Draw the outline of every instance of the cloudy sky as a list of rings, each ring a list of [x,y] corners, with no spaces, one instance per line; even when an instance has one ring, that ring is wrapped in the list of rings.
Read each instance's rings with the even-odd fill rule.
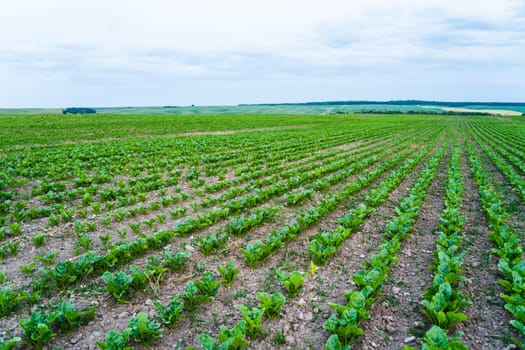
[[[525,101],[525,0],[264,0],[147,0],[96,0],[84,1],[58,0],[18,0],[4,2],[0,7],[0,107],[127,106],[162,105],[213,105],[247,103],[352,100],[428,99],[432,100]]]

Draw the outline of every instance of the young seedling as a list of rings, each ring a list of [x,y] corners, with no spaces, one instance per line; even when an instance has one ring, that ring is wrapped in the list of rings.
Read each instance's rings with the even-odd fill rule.
[[[20,269],[24,274],[29,275],[34,272],[35,266],[35,262],[31,262],[25,265],[24,264],[20,265]]]
[[[189,259],[192,255],[192,253],[187,251],[179,252],[173,254],[170,250],[165,250],[163,256],[163,264],[167,266],[171,270],[174,272],[178,272],[183,269],[186,265]]]
[[[184,291],[177,296],[184,302],[186,311],[191,313],[197,310],[200,305],[206,302],[213,300],[213,297],[205,295],[200,294],[194,282],[190,280],[186,285]]]
[[[141,343],[147,346],[149,346],[152,340],[157,339],[162,337],[161,331],[160,324],[150,319],[148,315],[144,312],[139,312],[136,316],[130,319],[129,324],[130,334],[133,338],[135,342]]]
[[[238,305],[238,308],[242,315],[243,319],[246,323],[246,333],[251,339],[255,339],[262,331],[262,326],[261,326],[263,315],[264,317],[265,309],[263,308],[258,308],[256,307],[251,309],[244,305]]]
[[[45,233],[41,233],[32,237],[32,241],[37,249],[45,245],[46,236]]]
[[[117,232],[118,236],[122,239],[125,239],[127,235],[127,231],[126,228],[121,228],[123,229],[118,229]]]
[[[92,248],[93,244],[93,240],[92,239],[89,235],[83,234],[79,236],[78,235],[77,242],[78,246],[82,248],[85,251],[83,252],[87,252]]]
[[[79,235],[80,235],[87,231],[87,225],[83,222],[79,220],[76,220],[74,223],[74,229],[78,236]]]
[[[95,231],[97,227],[97,223],[95,222],[88,222],[87,225],[87,231],[89,232],[93,232]]]
[[[247,348],[250,343],[245,339],[246,335],[246,321],[242,320],[236,324],[232,330],[224,326],[220,326],[221,332],[217,336],[219,342],[217,343],[210,335],[206,334],[202,334],[199,336],[199,340],[202,346],[205,350],[220,350],[224,349],[239,350],[243,350]]]
[[[59,313],[56,321],[59,325],[59,330],[64,333],[68,333],[81,326],[88,323],[95,318],[95,311],[97,306],[95,305],[88,307],[83,310],[77,310],[74,304],[67,301],[63,301],[55,306],[55,308]]]
[[[234,266],[234,262],[235,261],[231,260],[224,267],[220,266],[217,266],[217,269],[223,278],[225,282],[226,287],[231,287],[237,275],[240,271],[240,269],[235,269]]]
[[[287,291],[290,298],[294,298],[302,291],[303,287],[303,283],[307,273],[295,271],[289,274],[285,272],[281,271],[277,271],[277,275],[282,282]]]
[[[85,219],[87,217],[88,213],[87,209],[83,208],[82,208],[78,210],[78,216],[83,219]]]
[[[133,348],[129,346],[131,330],[128,327],[121,332],[114,330],[109,331],[106,335],[105,342],[97,341],[96,344],[103,350],[132,350]]]
[[[24,336],[28,339],[35,349],[42,349],[44,345],[48,343],[50,339],[56,336],[53,330],[53,325],[60,314],[57,311],[47,314],[44,312],[33,312],[29,319],[23,319],[18,323],[24,332]]]
[[[280,315],[280,309],[286,301],[286,297],[278,292],[274,293],[270,295],[264,292],[258,292],[256,295],[257,299],[261,302],[258,306],[260,308],[264,308],[266,311],[266,315],[269,319],[273,319]]]
[[[148,275],[142,270],[134,265],[129,265],[129,268],[131,275],[132,280],[131,285],[136,291],[142,291],[148,286],[149,282]]]
[[[10,251],[10,253],[12,256],[16,256],[18,253],[19,248],[20,244],[20,241],[14,242],[11,241],[7,243],[7,247]]]
[[[129,292],[129,288],[132,284],[133,280],[132,276],[128,275],[122,271],[114,275],[112,272],[106,271],[102,276],[103,281],[106,283],[106,288],[108,292],[112,294],[115,299],[120,302],[124,302],[123,297]]]
[[[10,229],[10,234],[12,237],[16,237],[22,234],[22,224],[17,222],[15,223],[8,224],[8,226]]]
[[[158,313],[156,313],[156,317],[164,323],[168,328],[172,328],[178,320],[182,319],[183,317],[184,304],[175,298],[173,298],[169,305],[166,307],[159,302],[160,301],[155,301],[154,304],[158,309]]]
[[[36,255],[34,258],[35,261],[38,261],[42,263],[46,266],[51,266],[54,262],[57,257],[58,257],[59,253],[60,252],[55,252],[49,251],[42,255]]]
[[[73,219],[74,213],[74,209],[72,208],[68,210],[64,209],[61,209],[60,212],[61,220],[64,222],[71,222]]]
[[[141,228],[141,223],[139,222],[134,222],[136,223],[132,223],[129,225],[133,233],[138,234],[136,235],[140,234]]]
[[[101,212],[101,208],[102,206],[100,202],[95,202],[93,203],[92,203],[91,207],[93,214],[97,215]]]
[[[110,227],[109,226],[111,222],[112,218],[111,216],[105,216],[101,218],[101,220],[102,224],[106,227]]]
[[[152,219],[146,220],[145,219],[144,223],[149,229],[153,229],[154,228],[156,223],[156,219],[154,218],[150,218]]]
[[[204,273],[202,279],[199,281],[194,281],[195,285],[198,290],[202,295],[207,296],[214,297],[217,293],[223,280],[215,280],[213,273],[208,271]]]
[[[223,235],[218,237],[215,233],[208,233],[206,236],[197,238],[200,247],[199,249],[205,256],[209,255],[212,251],[216,251],[222,247],[227,240],[227,236]]]
[[[166,214],[159,214],[156,219],[159,224],[165,224],[167,219]]]
[[[111,242],[111,237],[112,237],[111,233],[106,233],[105,235],[101,234],[100,233],[99,238],[103,245],[108,249],[109,249],[111,245],[110,240]]]

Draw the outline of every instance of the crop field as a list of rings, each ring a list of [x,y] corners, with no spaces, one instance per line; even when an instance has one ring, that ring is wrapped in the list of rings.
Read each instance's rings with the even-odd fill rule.
[[[525,117],[349,114],[324,116],[258,115],[125,115],[64,116],[60,115],[0,116],[0,349],[238,349],[525,349],[525,264],[523,256],[525,233]]]

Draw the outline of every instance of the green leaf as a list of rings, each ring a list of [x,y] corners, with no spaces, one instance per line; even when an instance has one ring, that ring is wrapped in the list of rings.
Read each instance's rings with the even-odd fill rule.
[[[184,291],[177,296],[184,302],[187,312],[193,312],[197,310],[200,305],[206,302],[213,300],[213,297],[199,294],[199,292],[194,282],[195,281],[189,281],[186,285]]]
[[[107,291],[111,293],[119,302],[123,301],[123,297],[129,292],[129,288],[133,282],[133,278],[125,273],[126,272],[121,271],[116,274],[106,271],[102,276],[103,281],[106,283],[106,287]]]
[[[432,326],[427,332],[425,335],[424,339],[427,344],[432,346],[439,347],[443,347],[444,349],[448,343],[448,339],[445,331],[438,326]]]
[[[56,312],[46,313],[44,312],[32,312],[29,319],[22,319],[19,323],[20,327],[23,329],[25,337],[30,340],[30,341],[35,348],[40,349],[52,338],[56,336],[53,330],[53,325],[60,313]]]
[[[114,330],[109,331],[106,335],[105,342],[97,341],[96,343],[101,349],[106,350],[132,350],[132,348],[128,346],[129,342],[129,339],[131,331],[128,327],[121,332]]]
[[[214,276],[212,272],[206,271],[200,281],[194,281],[195,285],[199,292],[203,295],[212,297],[216,295],[223,281],[224,280],[219,280],[215,281]]]
[[[279,311],[286,301],[286,297],[279,292],[269,295],[263,292],[258,292],[256,295],[257,299],[262,302],[258,306],[266,310],[266,315],[269,319],[273,319],[281,314]]]
[[[218,347],[214,339],[210,335],[206,334],[200,334],[198,338],[204,350],[218,350]]]
[[[345,344],[349,344],[352,340],[363,334],[363,330],[358,327],[358,314],[357,310],[353,309],[347,309],[342,312],[340,317],[333,315],[322,325],[327,330],[337,335],[340,341]]]
[[[224,267],[220,266],[217,266],[217,269],[223,278],[225,283],[226,287],[231,287],[237,275],[240,271],[240,269],[235,269],[234,266],[234,262],[235,261],[231,260]]]
[[[343,345],[336,334],[332,334],[328,339],[326,343],[325,349],[328,350],[349,350],[351,349],[349,345]]]
[[[170,328],[172,328],[177,321],[183,318],[184,304],[178,300],[174,298],[167,307],[164,307],[159,301],[155,301],[154,304],[157,308],[159,312],[156,315],[157,318],[161,320],[164,324]]]
[[[282,280],[283,284],[291,298],[295,298],[303,289],[303,283],[306,276],[306,273],[295,271],[293,271],[290,275],[282,271],[277,271],[278,277]]]
[[[130,319],[129,324],[130,334],[136,342],[141,343],[148,346],[152,340],[162,337],[160,326],[160,324],[152,320],[150,320],[148,315],[144,312],[139,312],[136,316]]]
[[[14,337],[4,342],[0,342],[0,350],[10,350],[14,348],[17,344],[21,344],[19,345],[26,343],[19,337]]]
[[[258,308],[256,307],[251,309],[243,305],[238,305],[238,308],[242,315],[243,319],[246,323],[246,333],[251,339],[255,339],[262,331],[262,327],[261,326],[262,322],[262,318],[265,312],[265,308]]]

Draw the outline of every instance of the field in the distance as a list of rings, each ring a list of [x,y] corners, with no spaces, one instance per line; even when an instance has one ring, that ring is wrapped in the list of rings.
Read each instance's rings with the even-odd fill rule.
[[[106,115],[0,115],[0,349],[19,348],[123,349],[131,348],[264,349],[342,349],[343,342],[355,349],[396,349],[448,344],[450,349],[503,349],[512,344],[525,348],[525,265],[522,252],[525,228],[525,120],[523,116],[351,115]]]
[[[249,114],[278,115],[324,115],[344,113],[388,113],[445,114],[459,108],[456,112],[469,113],[488,113],[496,115],[520,115],[525,113],[525,103],[513,102],[454,102],[409,100],[395,101],[336,101],[293,103],[255,104],[212,106],[201,105],[181,106],[144,106],[122,107],[102,107],[92,106],[97,114],[126,115],[151,115],[155,114],[172,115],[186,115]],[[20,114],[29,115],[60,114],[63,110],[59,108],[21,108],[5,109],[0,108],[0,114],[7,114],[16,115]]]

